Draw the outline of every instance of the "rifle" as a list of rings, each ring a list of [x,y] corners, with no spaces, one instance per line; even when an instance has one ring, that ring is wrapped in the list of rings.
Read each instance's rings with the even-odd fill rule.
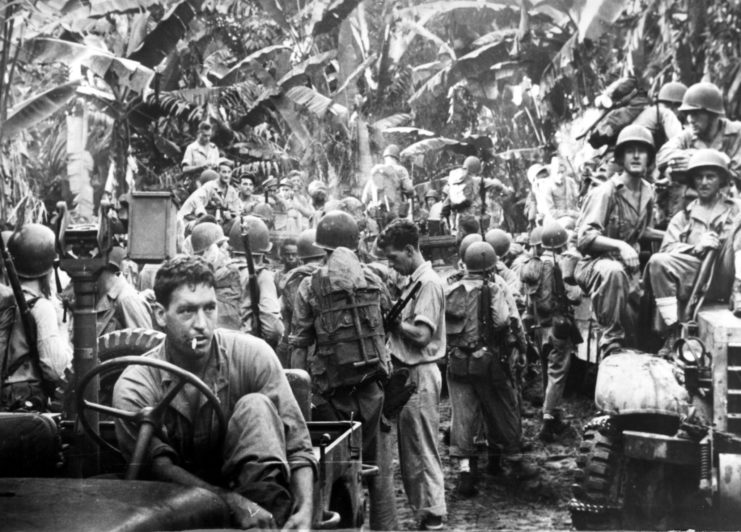
[[[241,236],[245,252],[249,276],[249,286],[253,324],[252,323],[253,334],[259,338],[263,338],[259,301],[260,296],[257,281],[257,277],[249,239],[249,232],[244,229],[245,225],[242,225],[243,229]]]
[[[25,334],[28,346],[30,362],[34,371],[39,377],[42,390],[47,398],[53,398],[55,387],[53,383],[49,382],[45,379],[41,368],[37,342],[37,330],[31,314],[31,310],[26,301],[19,278],[16,271],[13,259],[8,252],[2,235],[0,233],[0,254],[7,278],[12,289],[19,312],[22,326]],[[3,360],[1,377],[3,381],[7,377],[6,373],[9,369],[7,363],[8,361],[7,356]]]
[[[486,215],[486,194],[485,181],[483,175],[480,178],[480,183],[479,192],[481,203],[479,225],[480,223],[480,230],[482,238],[485,238],[485,234],[484,219]]]
[[[383,319],[384,330],[389,330],[391,326],[399,317],[404,309],[420,289],[422,284],[420,280],[412,287],[408,294],[404,298],[397,301]]]
[[[708,251],[705,255],[703,259],[694,282],[690,296],[684,310],[682,322],[691,322],[696,320],[697,313],[704,300],[705,295],[710,284],[714,272],[716,259],[720,249],[720,247]]]
[[[555,315],[553,321],[554,336],[561,339],[561,335],[555,333],[559,328],[566,333],[575,345],[579,344],[583,342],[583,338],[574,321],[572,311],[571,304],[568,300],[562,275],[557,259],[555,251],[553,253],[554,268],[553,273],[553,281],[555,309]]]

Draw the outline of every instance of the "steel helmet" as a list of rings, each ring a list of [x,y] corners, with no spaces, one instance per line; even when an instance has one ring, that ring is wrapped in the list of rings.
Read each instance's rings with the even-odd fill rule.
[[[475,156],[468,156],[464,161],[463,166],[469,174],[474,175],[479,175],[481,171],[482,165],[481,167],[481,162],[479,158]]]
[[[680,82],[670,82],[664,84],[659,91],[657,99],[660,102],[665,102],[669,103],[682,104],[684,96],[687,90],[687,86]]]
[[[485,237],[485,241],[493,247],[498,257],[503,257],[508,253],[512,240],[509,234],[501,229],[495,228],[486,232]]]
[[[483,237],[478,233],[472,233],[465,236],[461,241],[459,247],[459,256],[462,260],[464,258],[466,250],[472,243],[479,242],[483,241]]]
[[[429,190],[425,192],[424,197],[425,199],[429,198],[433,198],[437,200],[439,200],[439,193],[434,189],[429,189]]]
[[[315,246],[316,232],[314,229],[308,229],[301,232],[296,242],[298,258],[303,260],[324,257],[325,253],[323,249]]]
[[[198,255],[203,253],[213,244],[220,244],[227,240],[221,226],[215,223],[209,222],[205,222],[195,226],[191,234],[191,245],[193,250],[193,254]],[[239,225],[235,223],[234,225]]]
[[[496,253],[493,247],[486,242],[481,241],[472,243],[465,251],[464,261],[467,271],[471,273],[480,273],[489,271],[495,267],[497,259]]]
[[[568,233],[560,223],[556,220],[550,219],[544,223],[541,236],[542,247],[549,250],[555,250],[565,245],[568,240]]]
[[[118,271],[122,271],[122,264],[126,257],[126,251],[122,247],[118,246],[114,246],[109,250],[107,258],[107,266],[111,266],[115,267]]]
[[[272,221],[274,217],[274,213],[272,208],[269,204],[265,203],[260,203],[254,207],[251,214],[253,216],[261,219],[264,221]]]
[[[390,157],[394,158],[398,160],[400,155],[400,148],[395,144],[389,144],[385,149],[383,153],[383,157]]]
[[[655,156],[655,147],[653,137],[650,131],[641,125],[632,124],[623,128],[618,136],[614,153],[616,160],[620,160],[627,145],[631,143],[638,143],[647,146],[651,157]]]
[[[724,115],[725,113],[722,94],[720,90],[715,84],[703,82],[704,83],[697,83],[689,87],[685,93],[679,111],[685,112],[703,110],[718,115]]]
[[[206,169],[200,174],[199,179],[199,184],[204,184],[209,181],[215,180],[219,178],[219,174],[215,171],[211,169]]]
[[[312,197],[321,192],[325,195],[329,194],[327,186],[323,181],[319,180],[313,180],[308,186],[308,194]]]
[[[324,215],[319,222],[316,229],[316,235],[315,246],[325,249],[333,250],[339,247],[343,247],[353,250],[357,248],[359,240],[359,231],[358,224],[352,216],[341,210],[332,210]]]
[[[549,171],[548,167],[538,163],[531,165],[527,172],[527,178],[530,183],[534,182],[539,174],[544,171],[548,172]]]
[[[729,174],[728,166],[730,161],[724,153],[714,149],[699,149],[692,154],[689,159],[687,172],[690,177],[694,177],[695,172],[702,168],[713,168],[718,169],[724,184],[728,182]]]
[[[541,245],[542,243],[542,239],[543,227],[539,226],[533,229],[530,234],[528,242],[530,246]]]
[[[49,228],[40,224],[33,223],[23,225],[18,231],[14,232],[7,243],[7,250],[13,258],[18,276],[22,278],[36,278],[45,276],[51,271],[56,257],[54,232]]]
[[[234,223],[229,233],[229,243],[234,254],[245,254],[245,249],[242,240],[242,236],[243,230],[248,233],[250,246],[252,254],[261,254],[269,252],[272,248],[272,244],[269,239],[269,231],[264,221],[257,217],[253,216],[246,216],[242,218],[241,223]]]

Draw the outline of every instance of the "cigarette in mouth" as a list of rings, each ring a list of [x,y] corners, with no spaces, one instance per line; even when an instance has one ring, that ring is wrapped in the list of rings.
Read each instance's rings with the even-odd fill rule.
[[[193,338],[191,342],[191,348],[194,352],[196,349],[197,343],[197,339],[195,338]]]

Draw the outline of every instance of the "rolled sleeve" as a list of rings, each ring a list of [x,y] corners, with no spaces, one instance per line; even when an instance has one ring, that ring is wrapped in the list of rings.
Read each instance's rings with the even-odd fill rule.
[[[673,216],[668,226],[661,244],[660,252],[672,252],[687,253],[694,249],[693,245],[681,241],[681,236],[687,227],[689,221],[685,211],[681,211]]]
[[[445,314],[443,306],[445,300],[443,287],[438,284],[427,282],[420,287],[412,313],[412,321],[415,323],[422,323],[427,325],[431,328],[433,335],[437,330],[438,324],[440,316]]]
[[[31,313],[37,327],[37,346],[41,368],[45,378],[55,383],[63,382],[65,375],[65,370],[71,366],[72,358],[72,347],[63,329],[58,322],[58,316],[53,303],[41,297],[32,308]]]
[[[682,131],[680,134],[670,138],[659,150],[656,156],[656,164],[659,169],[663,169],[668,165],[670,160],[678,153],[690,149],[692,146],[692,140],[691,133],[687,131]]]

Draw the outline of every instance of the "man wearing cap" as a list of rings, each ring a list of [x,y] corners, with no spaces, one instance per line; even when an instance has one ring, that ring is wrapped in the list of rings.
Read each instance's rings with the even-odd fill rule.
[[[113,247],[109,253],[107,264],[99,272],[97,281],[98,295],[96,305],[97,322],[96,331],[98,336],[118,330],[130,328],[139,328],[152,329],[151,309],[147,302],[126,280],[121,273],[121,265],[125,257],[125,251],[119,247]]]
[[[653,223],[654,199],[652,188],[645,178],[653,162],[654,153],[653,138],[648,130],[642,126],[628,125],[619,134],[615,149],[615,159],[623,168],[623,172],[612,176],[606,182],[590,191],[582,207],[577,226],[578,248],[584,257],[576,267],[575,277],[582,290],[591,298],[592,306],[602,330],[600,346],[604,355],[626,345],[626,330],[631,331],[630,325],[634,317],[629,304],[631,294],[638,295],[638,241]]]
[[[233,161],[223,158],[218,161],[219,178],[206,183],[191,194],[182,205],[178,212],[178,218],[183,221],[187,229],[192,229],[194,220],[207,214],[214,215],[218,221],[230,221],[240,213],[242,207],[238,192],[230,183],[233,165]]]
[[[197,137],[195,141],[187,146],[181,165],[184,173],[196,172],[200,172],[204,170],[216,168],[220,157],[218,148],[210,141],[212,133],[212,129],[209,121],[204,121],[199,124]]]
[[[720,151],[730,158],[729,171],[732,178],[738,180],[741,176],[741,122],[730,120],[724,117],[725,113],[722,94],[715,84],[702,82],[693,85],[685,92],[679,112],[686,113],[687,125],[684,131],[668,140],[659,151],[656,157],[657,168],[672,174],[672,179],[680,181],[687,170],[690,156],[694,150],[710,148]]]
[[[729,287],[733,286],[733,295],[736,300],[741,290],[741,282],[734,279],[734,255],[741,261],[741,248],[734,246],[734,234],[741,216],[741,201],[727,197],[722,191],[729,181],[728,158],[723,154],[713,149],[701,149],[693,152],[689,160],[687,173],[698,197],[674,216],[669,224],[659,252],[653,255],[648,262],[644,278],[654,297],[658,311],[664,326],[659,328],[660,333],[668,330],[669,336],[676,335],[679,319],[679,300],[686,300],[693,288],[692,284],[705,256],[716,249],[715,267],[705,295],[705,301],[727,301],[730,295]]]

